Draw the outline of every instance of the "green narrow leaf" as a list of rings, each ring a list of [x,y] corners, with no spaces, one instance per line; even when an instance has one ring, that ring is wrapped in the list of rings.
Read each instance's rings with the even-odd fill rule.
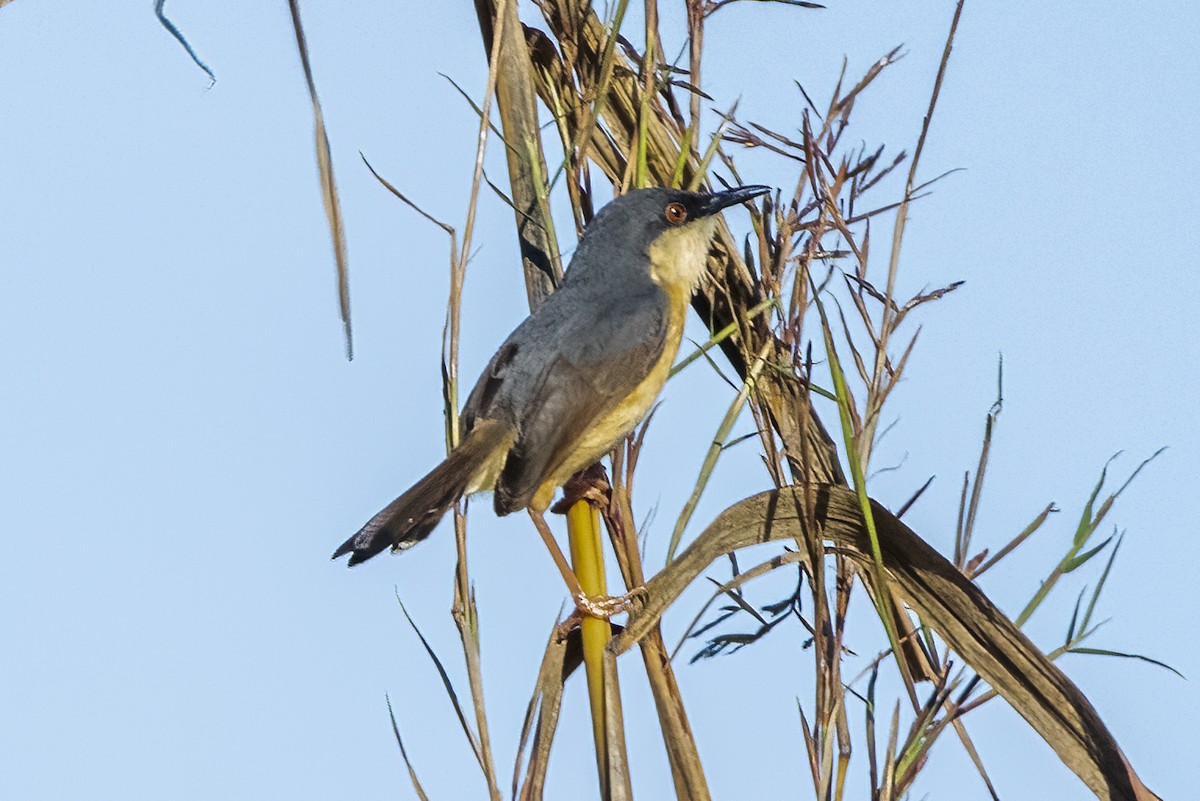
[[[1101,472],[1100,477],[1086,503],[1076,530],[1073,542],[1077,546],[1081,546],[1093,532],[1098,521],[1093,520],[1095,502],[1105,483],[1108,469],[1121,452],[1117,452],[1107,460]]]
[[[888,638],[891,649],[910,694],[915,695],[912,678],[900,647],[897,633],[890,613],[884,600],[890,592],[884,572],[881,547],[868,495],[866,491],[863,465],[858,457],[857,439],[853,424],[850,394],[836,351],[829,322],[815,282],[809,274],[809,280],[813,301],[819,313],[829,369],[834,386],[845,448],[856,495],[858,499],[870,543],[876,585],[875,606]]]
[[[1073,640],[1079,613],[1083,597],[1087,589],[1086,585],[1081,590],[1077,598],[1069,625],[1065,641],[1068,645]]]
[[[970,480],[970,472],[965,470],[960,496],[955,534],[954,546],[953,563],[961,569],[965,564],[965,555],[963,551],[963,539],[965,528],[965,519]]]
[[[669,373],[669,378],[672,378],[692,363],[703,356],[710,350],[738,332],[738,322],[733,322],[712,335],[706,342],[674,366]],[[760,314],[778,305],[777,297],[771,297],[750,309],[746,314],[746,321],[752,320]]]
[[[865,716],[866,720],[865,725],[869,767],[870,785],[873,789],[878,787],[878,765],[875,723],[875,688],[878,675],[878,661],[872,665],[870,678],[868,682]]]
[[[1065,560],[1061,571],[1065,574],[1072,572],[1083,565],[1087,562],[1102,550],[1113,540],[1113,536],[1110,536],[1101,543],[1093,548],[1072,558]]]
[[[747,374],[746,378],[721,423],[703,462],[696,483],[677,520],[669,542],[667,557],[668,563],[673,559],[684,531],[705,489],[734,424],[739,416],[762,369],[768,350],[774,341],[768,339],[764,344]]]
[[[1080,625],[1081,630],[1086,630],[1093,614],[1095,607],[1112,567],[1123,540],[1123,534],[1118,539],[1102,573],[1085,612],[1083,619]]]

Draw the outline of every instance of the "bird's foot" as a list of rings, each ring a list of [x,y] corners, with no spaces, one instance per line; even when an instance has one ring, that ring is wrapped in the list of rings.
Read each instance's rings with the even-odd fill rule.
[[[577,611],[582,615],[606,620],[614,615],[630,611],[645,601],[647,591],[644,586],[639,586],[621,596],[588,595],[581,592],[574,596]]]
[[[611,486],[604,468],[601,464],[597,463],[573,475],[562,487],[563,497],[551,507],[551,513],[564,514],[576,503],[584,499],[600,510],[608,508],[610,500]]]

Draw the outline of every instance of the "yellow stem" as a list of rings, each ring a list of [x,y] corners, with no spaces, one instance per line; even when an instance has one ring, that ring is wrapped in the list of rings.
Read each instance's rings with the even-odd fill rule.
[[[567,514],[569,544],[574,572],[584,593],[590,596],[607,596],[599,511],[584,499],[573,504]],[[603,662],[604,648],[613,635],[609,621],[584,615],[581,622],[583,654],[591,711],[598,769],[603,783],[607,775],[607,742],[605,734],[605,717],[603,675]]]

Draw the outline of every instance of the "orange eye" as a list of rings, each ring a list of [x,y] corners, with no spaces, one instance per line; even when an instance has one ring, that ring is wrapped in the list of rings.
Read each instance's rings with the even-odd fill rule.
[[[688,218],[688,213],[684,205],[679,202],[672,202],[667,205],[665,209],[664,215],[667,222],[673,225],[679,225],[685,222]]]

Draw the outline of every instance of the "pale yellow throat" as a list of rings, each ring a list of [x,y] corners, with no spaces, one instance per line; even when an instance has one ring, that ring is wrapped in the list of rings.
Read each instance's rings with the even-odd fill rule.
[[[705,271],[708,254],[716,227],[717,217],[710,216],[677,228],[668,229],[655,240],[646,252],[650,260],[651,278],[669,294],[673,305],[678,302],[687,303]]]

